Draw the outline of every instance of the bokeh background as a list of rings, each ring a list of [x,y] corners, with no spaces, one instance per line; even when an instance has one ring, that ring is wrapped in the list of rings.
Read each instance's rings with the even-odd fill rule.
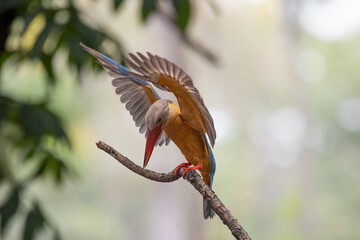
[[[356,0],[216,0],[197,1],[163,0],[114,1],[70,0],[55,1],[47,0],[25,1],[1,1],[0,8],[0,192],[1,240],[24,239],[232,239],[232,235],[218,217],[207,222],[202,218],[202,198],[186,181],[180,180],[170,184],[155,183],[135,175],[95,146],[96,141],[103,140],[140,165],[143,159],[145,139],[138,131],[111,84],[111,80],[77,44],[82,42],[105,53],[120,62],[126,52],[151,52],[167,58],[183,68],[193,79],[213,117],[218,136],[214,150],[217,166],[213,189],[253,239],[360,239],[360,39],[360,2]],[[168,147],[157,147],[147,168],[160,172],[169,172],[185,159],[172,142]]]

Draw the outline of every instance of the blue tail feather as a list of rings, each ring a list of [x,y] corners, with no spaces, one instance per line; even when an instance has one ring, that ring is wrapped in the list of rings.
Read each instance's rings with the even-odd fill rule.
[[[214,175],[215,175],[216,167],[216,162],[211,148],[207,140],[206,145],[207,143],[207,149],[209,153],[208,160],[211,162],[210,167],[210,187],[212,190],[212,186]]]
[[[207,149],[209,153],[208,160],[211,161],[210,168],[210,187],[212,190],[212,184],[216,169],[216,164],[214,156],[211,148],[208,142],[209,141],[206,141],[207,147]],[[213,218],[215,216],[215,212],[205,200],[203,200],[203,210],[204,218],[206,219],[210,217],[211,218]]]

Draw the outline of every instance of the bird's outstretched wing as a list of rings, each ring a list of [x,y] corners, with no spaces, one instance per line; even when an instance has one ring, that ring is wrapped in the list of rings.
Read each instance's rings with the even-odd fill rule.
[[[189,126],[199,131],[201,131],[207,134],[212,147],[215,145],[216,133],[214,126],[213,120],[198,91],[194,86],[192,80],[183,70],[173,63],[163,58],[147,53],[147,57],[140,53],[137,53],[138,56],[129,53],[130,59],[125,59],[126,63],[139,73],[131,75],[143,80],[152,82],[155,86],[163,90],[172,92],[177,98],[181,112],[182,117]]]
[[[84,49],[86,51],[96,58],[99,64],[107,71],[110,76],[114,77],[112,84],[116,89],[115,91],[120,97],[121,102],[124,103],[126,108],[130,113],[134,121],[136,126],[139,127],[139,132],[142,133],[146,132],[146,128],[145,117],[147,112],[152,104],[160,98],[154,89],[149,83],[138,78],[126,68],[122,66],[115,61],[91,48],[81,43],[80,44]],[[164,143],[168,144],[170,141],[170,139],[163,131],[156,144],[160,145],[160,146]]]

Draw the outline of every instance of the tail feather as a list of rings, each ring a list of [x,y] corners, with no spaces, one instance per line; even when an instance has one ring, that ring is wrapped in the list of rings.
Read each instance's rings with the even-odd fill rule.
[[[207,183],[212,190],[212,184],[216,169],[216,164],[215,159],[208,141],[206,141],[206,145],[209,153],[208,159],[211,163],[210,167],[210,171],[209,178],[210,176],[210,181],[211,182]],[[203,211],[204,217],[205,219],[212,218],[215,216],[215,212],[214,211],[210,206],[204,199],[203,202]]]
[[[210,217],[210,219],[214,217],[215,216],[215,212],[214,211],[207,202],[207,200],[206,202],[204,198],[203,203],[203,210],[204,218],[207,219]]]

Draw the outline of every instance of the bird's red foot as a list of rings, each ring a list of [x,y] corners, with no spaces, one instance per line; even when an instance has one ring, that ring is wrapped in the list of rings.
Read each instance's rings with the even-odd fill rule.
[[[175,172],[174,173],[176,177],[177,175],[177,174],[180,169],[180,168],[185,167],[187,167],[191,165],[191,163],[187,162],[185,163],[183,163],[178,166],[175,168]]]
[[[197,170],[201,168],[200,164],[196,164],[198,165],[192,167],[188,167],[184,170],[183,175],[184,177],[188,171],[191,170]]]

